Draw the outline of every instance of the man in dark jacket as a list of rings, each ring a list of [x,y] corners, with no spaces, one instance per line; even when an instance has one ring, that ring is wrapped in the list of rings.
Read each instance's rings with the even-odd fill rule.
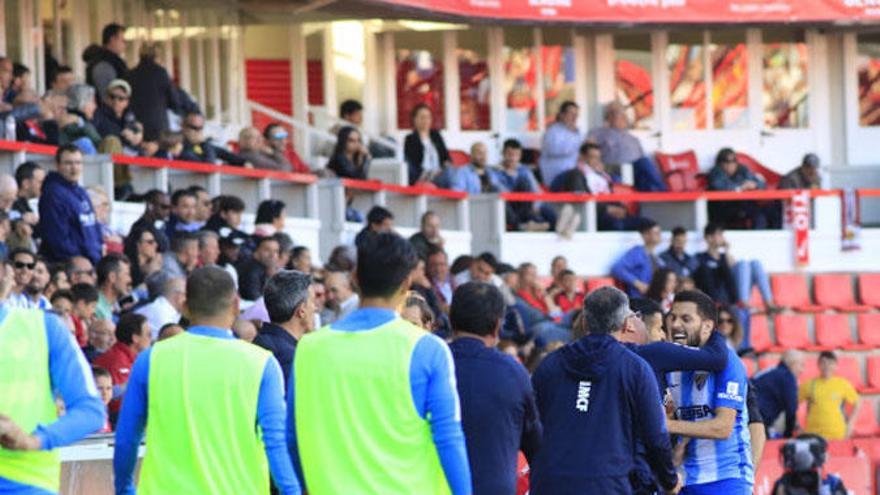
[[[625,348],[618,340],[624,330],[632,325],[635,315],[630,311],[628,297],[616,288],[604,287],[594,291],[584,300],[583,319],[586,323],[587,335],[549,355],[538,368],[533,376],[538,408],[544,428],[543,445],[532,465],[531,491],[534,495],[599,493],[632,494],[630,475],[637,469],[637,445],[640,441],[645,447],[645,457],[661,487],[669,493],[677,493],[681,486],[672,461],[672,452],[654,373],[646,362]]]
[[[784,352],[777,367],[761,372],[752,379],[761,392],[759,396],[759,408],[768,431],[781,414],[785,414],[785,426],[781,436],[785,438],[791,438],[796,424],[796,416],[798,405],[798,386],[797,377],[803,369],[804,363],[804,357],[800,351],[789,349]]]
[[[103,97],[110,81],[119,78],[127,78],[128,68],[125,62],[121,57],[125,52],[126,44],[124,36],[126,29],[123,25],[112,23],[105,26],[102,31],[102,46],[97,48],[87,48],[87,52],[83,56],[87,61],[86,76],[86,82],[96,88],[99,97]]]
[[[144,126],[144,141],[157,141],[161,131],[168,129],[168,110],[178,112],[181,106],[178,95],[166,69],[157,63],[158,45],[153,43],[146,43],[141,47],[139,64],[130,71],[128,79],[132,89],[131,100],[131,109]]]
[[[278,273],[268,280],[263,292],[264,302],[270,321],[263,323],[253,343],[272,352],[282,368],[286,390],[286,385],[290,375],[295,351],[298,342],[307,332],[314,331],[315,298],[310,275],[297,271],[285,270]]]
[[[245,165],[246,161],[239,156],[223,148],[212,143],[205,135],[204,131],[205,119],[200,113],[189,113],[184,117],[183,124],[184,148],[180,156],[180,160],[209,163],[217,163],[218,160],[233,165],[240,166]]]
[[[262,294],[268,279],[279,271],[279,258],[280,248],[278,240],[274,237],[261,237],[257,239],[258,244],[252,258],[244,261],[238,266],[239,294],[244,300],[256,301]]]
[[[508,495],[516,492],[517,457],[519,450],[523,451],[528,461],[532,462],[539,448],[542,430],[528,373],[521,364],[495,348],[505,310],[505,304],[501,292],[491,284],[470,281],[456,289],[450,312],[450,319],[454,332],[454,340],[450,346],[455,364],[456,382],[461,404],[462,424],[466,441],[473,482],[473,493],[483,495]]]
[[[94,264],[102,257],[102,239],[100,226],[97,222],[94,209],[87,193],[78,183],[83,170],[83,154],[75,145],[63,145],[58,148],[55,157],[57,171],[50,172],[44,182],[39,203],[39,219],[38,230],[42,237],[41,252],[49,262],[63,262],[77,255],[88,257]]]

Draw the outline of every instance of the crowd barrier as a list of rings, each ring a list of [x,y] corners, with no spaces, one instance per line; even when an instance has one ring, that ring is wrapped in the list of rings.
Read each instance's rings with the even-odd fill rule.
[[[129,167],[136,192],[143,192],[152,188],[168,191],[198,183],[212,195],[229,194],[240,196],[246,203],[245,227],[251,227],[258,202],[272,197],[288,204],[286,230],[299,245],[305,245],[324,259],[338,244],[350,244],[364,225],[346,221],[346,209],[351,206],[364,214],[374,205],[383,205],[395,213],[395,227],[403,236],[417,232],[421,215],[429,209],[440,214],[447,251],[452,259],[459,255],[488,251],[510,263],[534,262],[543,273],[554,255],[566,255],[576,272],[586,275],[605,275],[621,252],[640,241],[637,234],[630,232],[598,232],[596,214],[599,203],[614,201],[639,203],[642,216],[653,218],[666,230],[680,224],[692,233],[690,248],[695,251],[702,250],[700,231],[708,221],[708,202],[744,200],[766,201],[791,199],[795,191],[636,193],[598,195],[558,193],[513,193],[472,195],[429,187],[405,186],[406,167],[402,162],[391,160],[379,161],[378,176],[393,182],[375,180],[321,179],[311,175],[119,155],[94,155],[85,157],[83,184],[98,184],[111,193],[114,189],[113,164]],[[817,190],[812,192],[812,221],[809,244],[813,259],[806,269],[814,271],[880,270],[880,258],[868,254],[880,250],[880,229],[861,229],[862,250],[840,254],[841,190]],[[504,206],[512,201],[544,201],[558,207],[571,203],[582,217],[570,240],[553,233],[507,232]],[[788,230],[767,231],[729,231],[728,236],[737,256],[760,258],[769,271],[790,271],[798,268],[793,257],[793,233]],[[0,173],[14,173],[15,167],[26,159],[38,161],[52,169],[53,146],[0,141]],[[141,213],[143,205],[114,201],[112,224],[124,232]],[[858,191],[863,210],[878,203],[880,189],[862,189]]]

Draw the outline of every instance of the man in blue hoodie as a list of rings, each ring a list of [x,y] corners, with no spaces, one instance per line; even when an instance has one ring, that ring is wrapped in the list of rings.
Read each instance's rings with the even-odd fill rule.
[[[45,179],[39,203],[39,219],[38,230],[43,240],[40,247],[41,253],[51,262],[64,262],[76,256],[88,257],[94,265],[100,260],[102,253],[102,237],[93,206],[85,189],[78,184],[83,172],[83,154],[75,145],[63,145],[58,148],[55,157],[57,171],[50,172]]]
[[[611,272],[614,277],[626,285],[627,294],[631,297],[640,297],[645,294],[651,281],[654,271],[666,265],[655,252],[661,241],[662,233],[658,224],[654,220],[643,218],[638,229],[643,241],[643,245],[633,247],[617,260],[612,267]]]
[[[613,287],[604,287],[594,291],[584,300],[583,319],[587,335],[546,357],[533,376],[537,405],[544,428],[542,447],[532,464],[531,491],[533,495],[552,494],[559,495],[593,493],[633,494],[630,475],[637,470],[638,444],[643,444],[645,458],[660,486],[668,493],[679,493],[680,482],[673,466],[671,448],[657,383],[650,366],[619,342],[623,333],[631,331],[637,317],[629,308],[629,301],[625,294]]]
[[[749,418],[745,399],[748,389],[745,367],[732,349],[728,349],[728,362],[723,371],[711,373],[699,372],[677,372],[670,375],[669,383],[676,406],[676,419],[668,422],[669,432],[693,438],[686,446],[684,458],[685,486],[682,493],[690,495],[748,495],[752,493],[754,474],[751,452],[751,440],[748,426]],[[706,342],[715,325],[717,311],[711,298],[698,291],[684,291],[677,294],[666,320],[674,340],[685,340],[689,346],[699,346]]]

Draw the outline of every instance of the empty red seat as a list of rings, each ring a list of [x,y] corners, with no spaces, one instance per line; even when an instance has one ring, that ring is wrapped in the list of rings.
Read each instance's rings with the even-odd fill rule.
[[[471,159],[470,155],[464,151],[452,149],[453,150],[449,150],[449,154],[452,161],[453,165],[457,167],[465,165],[470,163]]]
[[[755,308],[762,311],[766,309],[766,305],[764,300],[757,286],[753,286],[750,296],[749,303],[749,307]]]
[[[866,346],[855,344],[852,339],[850,324],[850,318],[848,314],[818,313],[815,317],[815,323],[817,347],[824,350],[839,349],[864,349]]]
[[[781,175],[763,164],[753,157],[743,152],[736,152],[736,158],[738,162],[748,168],[754,173],[763,177],[768,189],[776,189],[778,183],[781,178]]]
[[[846,274],[816,274],[813,279],[815,300],[818,305],[839,310],[849,312],[868,311],[872,308],[866,305],[858,304],[855,301],[852,285],[852,281],[850,275]]]
[[[812,346],[809,336],[807,319],[805,315],[791,314],[782,314],[775,317],[774,321],[777,345],[773,350],[780,351],[788,349],[806,349]]]
[[[746,357],[741,359],[746,369],[748,377],[752,377],[757,370],[757,364],[754,358]]]
[[[750,319],[751,323],[750,328],[750,343],[755,352],[761,353],[769,350],[773,345],[770,335],[768,322],[766,316],[757,314],[755,315],[751,315]]]
[[[859,341],[864,344],[870,347],[880,347],[880,313],[861,313],[857,315],[857,325],[859,336]]]
[[[853,425],[852,437],[873,437],[878,433],[877,420],[874,401],[870,399],[863,399]]]
[[[880,393],[880,355],[875,355],[867,357],[867,386],[862,392],[870,394]]]
[[[829,456],[842,457],[850,457],[854,455],[855,446],[853,440],[849,439],[842,440],[833,440],[828,442],[828,447],[827,452]]]
[[[655,156],[658,165],[666,183],[670,191],[674,192],[691,191],[696,191],[704,189],[701,183],[699,176],[700,172],[697,157],[693,149],[679,154],[668,154],[657,152]]]
[[[811,303],[806,279],[803,275],[794,273],[786,273],[784,274],[775,274],[771,275],[771,286],[774,300],[777,305],[794,309],[803,312],[818,312],[824,308]]]
[[[596,278],[591,278],[586,281],[586,292],[589,293],[596,289],[600,287],[607,286],[614,286],[616,281],[611,277],[594,277]]]
[[[774,355],[772,356],[763,356],[759,358],[758,363],[759,370],[763,371],[767,369],[772,368],[778,365],[780,359],[778,355]]]
[[[846,379],[857,389],[861,390],[865,388],[865,384],[861,368],[861,364],[859,360],[856,356],[848,356],[838,355],[838,364],[836,372],[836,375]]]
[[[880,308],[880,273],[864,273],[859,275],[859,299],[862,304],[868,305]]]

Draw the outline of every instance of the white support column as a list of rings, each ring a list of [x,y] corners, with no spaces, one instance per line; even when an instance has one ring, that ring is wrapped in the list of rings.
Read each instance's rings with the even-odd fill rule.
[[[42,22],[42,1],[35,1],[33,5],[32,19],[33,27],[31,39],[34,44],[34,63],[31,67],[33,77],[32,83],[38,94],[42,93],[45,86],[45,47],[44,38],[45,34]]]
[[[188,92],[192,93],[193,89],[191,77],[190,42],[186,32],[188,23],[187,20],[193,18],[184,11],[180,11],[178,23],[181,29],[180,35],[178,41],[179,45],[178,60],[178,80],[181,87]]]
[[[196,72],[198,79],[197,91],[196,96],[199,104],[206,113],[207,92],[206,83],[206,70],[204,70],[206,66],[205,47],[207,32],[207,25],[205,21],[205,17],[203,11],[197,11],[194,15],[194,20],[205,30],[196,37],[196,66],[198,69]]]
[[[78,78],[84,81],[86,65],[80,56],[89,40],[89,34],[88,30],[90,10],[88,0],[71,0],[71,28],[68,32],[68,50],[66,54],[69,64]]]
[[[6,4],[5,0],[0,0],[0,53],[7,54],[7,42],[6,35],[7,37],[6,26],[6,17],[5,13],[6,9]]]
[[[711,42],[709,30],[703,30],[702,47],[703,77],[706,90],[704,96],[704,102],[706,109],[706,125],[705,129],[713,129],[714,127],[713,89],[715,81],[712,76],[712,64],[710,50]]]
[[[292,114],[295,119],[307,122],[308,108],[308,84],[306,39],[302,23],[294,23],[289,26],[291,85]],[[312,159],[309,147],[309,138],[304,131],[295,129],[293,135],[294,148],[307,163]]]
[[[503,38],[503,29],[499,27],[492,27],[487,29],[488,43],[488,68],[490,84],[490,126],[492,131],[499,134],[503,140],[506,136],[506,122],[505,118],[506,108],[506,98],[504,92]]]
[[[165,36],[162,42],[163,64],[171,77],[174,78],[174,68],[173,63],[174,55],[173,51],[172,34],[173,26],[172,13],[170,8],[167,8],[162,11],[162,15],[160,19],[160,26],[164,32]]]
[[[444,99],[445,129],[449,132],[460,132],[460,108],[459,73],[456,53],[457,39],[457,35],[456,31],[444,31],[442,34],[443,50],[442,54],[444,81]]]
[[[53,28],[53,47],[52,54],[61,64],[66,58],[62,50],[62,47],[64,43],[62,35],[62,0],[53,0],[52,5],[53,10],[52,14]],[[0,16],[0,24],[3,24],[4,20],[1,13]],[[5,53],[5,46],[0,49],[0,53]],[[1,1],[0,3],[0,10],[1,12],[4,8]],[[1,39],[6,37],[0,36]]]
[[[210,75],[210,96],[212,108],[211,117],[215,122],[220,122],[222,118],[222,99],[220,79],[221,78],[220,39],[220,29],[218,23],[218,17],[216,12],[210,12],[208,17],[209,23],[208,22],[210,65],[209,63]]]
[[[132,25],[135,29],[136,35],[131,45],[132,49],[130,57],[137,58],[146,33],[145,31],[147,23],[146,20],[145,7],[143,3],[139,1],[136,1],[131,4],[133,19]],[[110,12],[109,8],[105,7],[100,10],[106,12]]]
[[[382,58],[380,52],[380,44],[377,37],[381,35],[376,33],[372,24],[368,22],[364,25],[365,76],[362,94],[362,102],[376,102],[365,106],[363,114],[363,128],[369,134],[381,134],[380,116],[381,110],[387,107],[380,104],[381,98],[380,90],[383,73],[382,68]]]
[[[383,106],[386,110],[383,114],[382,130],[387,133],[392,133],[398,129],[397,114],[396,62],[394,33],[386,32],[382,34],[380,46],[382,62],[382,78],[384,90],[383,99]]]
[[[33,5],[36,0],[18,0],[18,7],[19,43],[19,57],[18,61],[34,70],[34,52],[32,32],[34,24]]]
[[[236,43],[237,61],[239,69],[238,72],[238,89],[237,100],[238,114],[242,120],[242,124],[252,125],[252,116],[248,110],[247,103],[247,94],[246,90],[247,86],[245,56],[243,40],[245,27],[241,25],[241,19],[236,15]]]
[[[535,76],[534,97],[537,104],[536,108],[538,131],[542,133],[545,129],[545,124],[546,104],[543,79],[545,75],[544,72],[542,51],[543,41],[542,29],[535,26],[532,30],[533,47],[532,47],[535,63]]]
[[[653,31],[651,35],[652,57],[652,78],[655,82],[654,89],[654,109],[657,128],[660,134],[660,144],[659,148],[663,150],[663,134],[665,130],[670,128],[669,80],[668,69],[665,58],[666,49],[668,41],[667,31]]]
[[[590,96],[595,90],[595,81],[589,77],[588,67],[596,65],[592,63],[595,59],[590,50],[590,43],[586,36],[573,30],[572,37],[572,44],[574,55],[575,87],[575,101],[581,109],[577,125],[581,129],[585,130],[589,128],[590,117],[592,113],[590,102],[596,100]]]
[[[762,43],[761,29],[751,28],[746,31],[747,58],[748,76],[748,88],[749,128],[754,129],[756,133],[762,132],[764,127],[763,116],[763,85],[762,74],[763,70]]]
[[[226,88],[226,104],[228,121],[234,123],[241,123],[240,109],[238,99],[239,94],[244,92],[240,84],[240,55],[238,51],[238,36],[237,27],[227,18],[224,22],[224,30],[226,33],[225,43],[227,48],[226,52],[227,58],[228,76]]]
[[[323,63],[322,68],[323,76],[324,98],[324,106],[327,114],[337,116],[338,111],[335,62],[336,57],[334,47],[334,37],[331,23],[327,23],[322,31],[323,41]]]

